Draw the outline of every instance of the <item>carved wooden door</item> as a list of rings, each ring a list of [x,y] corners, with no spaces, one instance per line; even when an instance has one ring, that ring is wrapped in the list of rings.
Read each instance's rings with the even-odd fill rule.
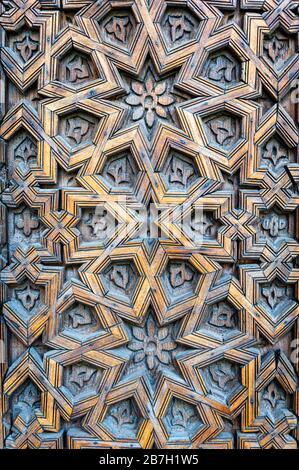
[[[1,289],[0,448],[293,448],[297,447],[298,381],[298,237],[299,167],[297,162],[299,57],[298,50],[299,2],[287,0],[98,0],[2,0],[0,16],[1,38]]]

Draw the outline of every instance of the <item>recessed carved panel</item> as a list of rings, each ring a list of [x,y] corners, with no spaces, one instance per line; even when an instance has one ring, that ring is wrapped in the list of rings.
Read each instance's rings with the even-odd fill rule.
[[[115,436],[121,439],[133,439],[137,437],[138,429],[141,423],[141,418],[136,406],[132,399],[127,399],[119,402],[115,404],[109,406],[106,414],[102,424],[107,430]]]
[[[274,380],[267,385],[263,390],[260,397],[261,403],[261,414],[268,417],[272,421],[274,422],[280,419],[284,416],[284,411],[286,411],[288,407],[286,392],[282,389],[281,385]]]
[[[217,235],[219,228],[221,224],[215,219],[213,212],[204,210],[204,209],[200,207],[194,209],[185,217],[184,224],[184,230],[192,240],[198,244],[204,243],[208,241],[212,241],[217,239]]]
[[[277,319],[279,316],[283,315],[286,310],[293,304],[294,294],[294,290],[292,286],[287,284],[283,282],[278,279],[274,279],[271,283],[262,283],[260,286],[260,301],[262,306],[263,306],[273,319]]]
[[[239,82],[241,78],[241,67],[239,61],[234,57],[232,53],[224,49],[224,50],[217,51],[210,53],[204,65],[202,75],[206,78],[210,80],[214,83],[224,88],[231,86]]]
[[[111,12],[98,22],[101,36],[104,41],[116,46],[121,47],[129,48],[130,47],[135,35],[137,24],[137,22],[134,15],[130,9],[112,9]]]
[[[102,370],[93,365],[82,362],[70,365],[64,368],[63,384],[68,390],[75,398],[81,397],[83,395],[88,395],[96,393],[98,387],[102,376]]]
[[[162,277],[162,281],[166,289],[166,293],[168,294],[169,302],[172,303],[180,301],[185,299],[195,294],[197,284],[199,280],[199,274],[191,264],[187,261],[173,260],[174,261],[169,261],[165,270]]]
[[[241,124],[240,119],[235,116],[226,113],[222,113],[214,116],[207,116],[203,119],[204,125],[208,140],[211,144],[216,146],[224,150],[230,150],[239,140],[241,136]]]
[[[286,165],[290,162],[291,153],[289,148],[281,140],[278,136],[273,136],[263,145],[261,146],[260,157],[261,167],[266,168],[276,175],[281,173]]]
[[[198,412],[195,406],[176,397],[171,400],[164,418],[164,422],[168,433],[169,433],[170,439],[174,439],[191,440],[193,436],[197,433],[203,424],[199,417]]]
[[[240,373],[240,366],[230,361],[223,359],[211,364],[201,370],[208,393],[215,397],[219,401],[227,403],[231,400],[235,393],[239,390],[241,386]]]
[[[193,159],[180,153],[176,151],[170,151],[165,162],[163,169],[161,173],[165,181],[165,183],[170,191],[181,191],[185,192],[194,184],[199,177],[198,171],[196,167],[195,163]]]
[[[258,240],[263,242],[267,242],[275,246],[278,246],[285,242],[287,238],[288,239],[292,238],[294,230],[294,225],[293,214],[284,213],[280,210],[275,207],[270,210],[260,213],[260,221],[258,226],[259,230],[258,236]]]
[[[186,8],[181,8],[167,7],[161,21],[161,30],[164,37],[167,45],[171,49],[183,45],[196,38],[198,30],[199,24],[199,19],[194,15],[190,9]]]
[[[278,28],[274,31],[268,34],[264,34],[263,45],[263,55],[266,59],[278,72],[282,69],[295,52],[295,42],[293,38],[286,35],[284,31]]]
[[[117,226],[117,221],[112,215],[105,207],[104,205],[98,205],[98,206],[89,208],[85,208],[81,210],[81,220],[78,225],[78,229],[81,235],[82,245],[96,244],[99,246],[105,244],[115,231]]]
[[[72,86],[76,86],[84,84],[88,82],[97,78],[96,70],[91,58],[86,54],[80,51],[74,50],[70,50],[67,54],[60,59],[59,64],[59,69],[58,78],[62,83],[66,83]]]
[[[128,302],[132,300],[138,281],[139,275],[135,266],[132,262],[120,261],[114,261],[107,267],[101,275],[102,280],[106,291],[106,295]]]
[[[60,331],[66,334],[75,338],[81,338],[85,339],[97,333],[102,331],[96,315],[92,308],[84,304],[77,302],[75,302],[71,307],[67,308],[64,312],[60,314]]]
[[[59,120],[59,135],[68,146],[72,149],[85,146],[92,143],[98,122],[98,119],[85,112],[76,112],[63,116],[61,116]]]
[[[139,172],[134,157],[129,153],[126,152],[119,155],[108,157],[102,172],[102,175],[112,189],[120,191],[122,190],[126,191],[128,190],[132,190],[137,182],[138,174]]]
[[[20,131],[9,141],[8,148],[8,153],[9,163],[12,170],[18,168],[24,173],[28,172],[37,162],[37,158],[38,152],[37,143],[33,137],[29,135],[26,131]]]
[[[8,43],[11,48],[21,61],[22,64],[25,64],[35,56],[39,50],[39,30],[35,28],[24,27],[18,31],[9,34]]]

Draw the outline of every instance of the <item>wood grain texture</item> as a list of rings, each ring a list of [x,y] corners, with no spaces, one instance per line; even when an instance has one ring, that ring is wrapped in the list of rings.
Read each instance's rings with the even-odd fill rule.
[[[2,0],[0,10],[1,53],[0,58],[0,250],[0,360],[0,448],[183,448],[242,449],[297,448],[299,326],[298,162],[299,2],[287,0]]]

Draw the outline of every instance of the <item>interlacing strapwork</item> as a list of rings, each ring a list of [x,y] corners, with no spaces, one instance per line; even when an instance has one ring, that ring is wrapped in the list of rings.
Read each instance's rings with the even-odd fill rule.
[[[298,2],[294,0],[99,0],[2,0],[0,8],[1,39],[0,87],[0,233],[1,305],[0,328],[0,448],[263,448],[296,448],[298,444],[299,278],[298,210],[299,196],[298,132],[299,100]]]

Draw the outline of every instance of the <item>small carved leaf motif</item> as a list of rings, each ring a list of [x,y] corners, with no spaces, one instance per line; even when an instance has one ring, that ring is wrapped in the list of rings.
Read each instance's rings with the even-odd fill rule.
[[[90,213],[88,218],[82,222],[90,229],[91,233],[91,238],[96,239],[105,239],[107,236],[107,232],[108,226],[106,218],[107,214],[107,210],[102,210],[101,212],[95,213]]]
[[[183,186],[184,189],[186,189],[189,181],[195,173],[194,167],[186,162],[175,156],[174,156],[171,161],[169,175],[169,182],[172,183],[178,183]]]
[[[15,41],[14,46],[16,50],[19,54],[23,61],[25,63],[30,60],[37,51],[39,46],[39,42],[38,41],[33,39],[30,33],[30,31],[25,31],[22,39],[18,41]]]
[[[35,143],[28,137],[26,137],[18,146],[15,150],[14,155],[16,161],[19,160],[28,168],[30,164],[31,163],[36,161],[37,153],[37,147]]]
[[[113,179],[115,186],[119,186],[124,183],[130,183],[130,175],[128,169],[128,161],[126,156],[122,158],[114,161],[110,163],[107,169],[107,174]]]
[[[110,21],[106,24],[105,29],[108,34],[114,36],[114,38],[124,44],[128,42],[130,34],[132,30],[132,24],[129,17],[127,16],[120,17],[116,16],[113,16]]]
[[[288,57],[289,49],[289,39],[282,34],[278,30],[278,32],[265,36],[264,43],[264,50],[266,54],[270,60],[275,66],[277,68],[281,67],[284,64]]]
[[[40,393],[36,387],[31,381],[25,387],[22,392],[15,397],[15,402],[13,406],[13,414],[15,419],[19,414],[27,425],[35,416],[35,411],[40,405]]]
[[[118,428],[120,428],[128,426],[134,426],[136,423],[136,415],[133,413],[132,408],[131,402],[128,400],[126,400],[112,407],[109,414],[115,419]]]
[[[91,126],[92,128],[94,124],[85,119],[84,119],[80,117],[71,117],[66,120],[66,129],[65,134],[70,140],[75,141],[75,144],[79,145],[87,140],[87,138],[91,131]]]
[[[69,328],[76,329],[89,325],[92,323],[92,317],[90,312],[88,308],[84,305],[80,305],[70,310],[66,313],[67,317],[67,321],[66,323]]]
[[[286,161],[288,160],[288,153],[287,149],[282,146],[276,139],[271,139],[270,141],[265,144],[264,150],[262,154],[262,158],[270,161],[271,164],[274,169],[280,164],[281,160]]]
[[[215,141],[220,145],[228,146],[234,136],[234,133],[232,129],[231,121],[227,120],[228,119],[224,120],[214,119],[212,120],[207,122],[207,124],[209,128],[214,136]]]
[[[221,389],[225,390],[228,383],[236,379],[236,375],[231,363],[227,362],[224,363],[215,364],[211,366],[210,366],[209,370],[213,380],[217,385]]]
[[[176,398],[173,401],[171,409],[171,416],[172,414],[171,422],[172,426],[177,426],[181,427],[185,431],[187,431],[190,424],[193,419],[196,418],[196,415],[194,407],[187,404]]]
[[[18,300],[20,300],[24,308],[29,311],[33,309],[36,304],[36,303],[40,296],[40,292],[38,290],[34,289],[29,285],[27,285],[24,289],[16,290],[16,296]]]
[[[74,385],[77,390],[81,392],[85,388],[90,386],[93,385],[95,379],[96,373],[97,372],[95,368],[85,365],[84,365],[77,364],[72,366],[71,371],[69,375],[69,382]]]
[[[274,382],[271,382],[265,390],[263,396],[263,400],[264,400],[268,401],[272,408],[275,409],[279,402],[284,401],[285,401],[285,397],[283,393],[277,388]]]
[[[195,232],[200,235],[208,237],[212,235],[213,222],[211,218],[205,212],[200,215],[200,216],[194,212],[192,215],[191,220],[190,226],[193,232]]]
[[[119,288],[123,290],[125,290],[127,287],[129,283],[129,268],[126,264],[121,266],[113,266],[113,267],[110,273],[110,280]]]
[[[171,41],[174,42],[178,41],[178,40],[183,38],[191,33],[194,26],[193,22],[187,16],[182,14],[183,15],[172,16],[168,16],[168,17],[165,23],[169,22],[168,23],[170,28],[170,33]]]
[[[209,79],[215,81],[223,83],[230,83],[236,79],[236,64],[225,55],[219,55],[219,56],[212,58],[209,63],[206,74]]]
[[[192,271],[191,270],[187,268],[185,263],[182,263],[178,265],[171,264],[169,268],[169,271],[170,283],[173,288],[177,288],[181,286],[187,282],[192,281],[194,275]]]
[[[233,328],[235,327],[235,323],[234,316],[235,312],[231,306],[223,302],[219,302],[221,303],[213,304],[212,307],[212,312],[209,321],[210,324],[218,327]]]
[[[81,82],[84,80],[88,80],[90,77],[90,72],[86,59],[83,59],[83,57],[79,55],[75,55],[67,62],[66,67],[66,79],[68,82],[76,84]]]
[[[266,298],[267,302],[272,309],[276,307],[286,296],[286,287],[284,286],[277,285],[277,283],[273,282],[270,286],[264,287],[262,289],[262,295]]]

